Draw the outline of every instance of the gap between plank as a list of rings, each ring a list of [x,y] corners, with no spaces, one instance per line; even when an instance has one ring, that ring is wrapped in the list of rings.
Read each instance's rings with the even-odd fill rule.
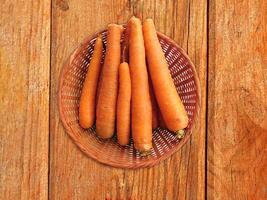
[[[49,126],[48,132],[49,130],[48,139],[48,186],[47,190],[48,192],[47,199],[49,200],[50,198],[50,169],[51,165],[50,156],[51,151],[50,150],[50,138],[51,140],[50,134],[51,134],[50,130],[51,122],[50,123],[51,117],[51,100],[52,92],[51,75],[51,71],[52,65],[51,67],[52,61],[52,17],[53,19],[52,11],[53,7],[52,4],[52,0],[50,0],[50,37],[49,35],[50,39],[49,48],[50,48],[49,65],[49,113],[48,128]]]
[[[207,0],[207,11],[206,20],[207,26],[206,24],[207,34],[207,44],[206,50],[207,54],[206,71],[206,106],[205,127],[205,164],[204,168],[205,170],[205,199],[207,199],[208,189],[208,171],[207,173],[208,167],[208,130],[208,105],[209,89],[208,91],[209,85],[209,21],[210,23],[209,14],[209,8],[210,0]]]

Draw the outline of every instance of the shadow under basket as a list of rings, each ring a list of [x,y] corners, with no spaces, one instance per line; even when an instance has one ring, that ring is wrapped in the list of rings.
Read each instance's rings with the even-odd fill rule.
[[[106,46],[106,41],[107,31],[105,30],[90,37],[85,39],[83,43],[74,51],[62,69],[59,81],[58,101],[59,105],[60,117],[66,131],[76,144],[85,154],[101,163],[114,167],[125,168],[130,168],[151,167],[170,156],[187,142],[193,130],[199,115],[200,103],[200,91],[199,80],[194,66],[186,54],[173,40],[158,32],[158,37],[168,63],[170,72],[177,90],[186,109],[189,119],[189,124],[185,131],[185,136],[179,140],[175,134],[162,128],[158,128],[153,131],[153,148],[150,155],[142,157],[139,152],[134,149],[132,138],[129,145],[124,147],[119,145],[116,140],[116,136],[110,139],[106,140],[98,138],[95,131],[95,127],[86,130],[80,127],[78,119],[79,101],[82,88],[93,51],[95,41],[98,34],[102,34],[103,37],[104,47]],[[104,49],[103,57],[104,59],[105,48]],[[121,41],[123,43],[123,35]]]

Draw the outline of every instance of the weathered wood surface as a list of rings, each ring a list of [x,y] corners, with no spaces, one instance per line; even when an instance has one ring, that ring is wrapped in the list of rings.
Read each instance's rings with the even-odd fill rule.
[[[208,183],[207,187],[208,199],[255,199],[259,200],[263,199],[267,199],[267,130],[267,45],[267,4],[265,0],[253,1],[254,0],[240,1],[220,1],[216,0],[210,2],[209,17],[209,66],[208,99]]]
[[[206,11],[207,4],[205,0],[197,1],[108,1],[92,1],[79,0],[75,1],[54,1],[52,9],[52,25],[53,29],[52,36],[51,100],[50,133],[50,199],[64,199],[72,197],[74,199],[102,199],[106,198],[117,199],[198,199],[203,199],[205,188],[204,184],[205,148],[205,125],[206,71],[207,33],[206,20],[207,16]],[[59,119],[57,104],[57,92],[59,74],[63,64],[75,47],[87,36],[106,27],[109,22],[124,23],[133,15],[144,18],[152,17],[155,21],[158,30],[175,39],[189,54],[196,66],[201,80],[202,92],[202,107],[201,118],[191,140],[179,151],[170,158],[156,166],[149,169],[127,170],[111,168],[98,163],[82,154],[64,131]]]
[[[13,1],[1,1],[0,8],[0,110],[0,179],[0,199],[47,199],[48,195],[48,171],[49,139],[49,84],[50,62],[50,17],[51,11],[50,0],[40,1],[33,0],[23,1],[15,0]]]
[[[2,0],[0,6],[0,117],[1,121],[0,160],[0,199],[155,199],[204,199],[205,195],[209,199],[267,199],[267,158],[266,154],[267,144],[267,14],[267,3],[263,0],[255,1],[181,0],[117,0],[107,1],[80,0],[10,1]],[[143,18],[150,17],[154,19],[158,30],[171,37],[186,50],[196,67],[201,82],[201,114],[196,128],[189,142],[170,158],[156,166],[148,169],[128,170],[112,168],[98,163],[82,154],[65,132],[59,118],[57,102],[57,91],[59,74],[63,64],[70,54],[86,36],[105,28],[108,23],[125,23],[133,14]]]

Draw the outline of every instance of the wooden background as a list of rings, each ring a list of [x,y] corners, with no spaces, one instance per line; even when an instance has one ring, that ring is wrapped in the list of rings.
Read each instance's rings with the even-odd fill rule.
[[[126,199],[157,200],[166,199],[170,200],[183,199],[217,199],[222,200],[267,199],[267,5],[266,0],[148,0],[13,0],[1,0],[0,9],[0,134],[0,199]],[[157,29],[174,39],[181,47],[185,49],[195,65],[200,79],[202,97],[201,113],[199,123],[188,143],[171,157],[153,168],[133,170],[115,169],[98,163],[81,153],[65,132],[60,121],[57,104],[57,91],[59,74],[63,64],[70,54],[86,36],[104,28],[110,23],[125,23],[133,14],[143,18],[150,17],[154,19]]]

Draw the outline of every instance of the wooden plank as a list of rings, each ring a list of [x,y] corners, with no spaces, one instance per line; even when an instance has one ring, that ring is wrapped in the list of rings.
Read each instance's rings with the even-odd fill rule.
[[[54,1],[52,8],[53,17],[52,30],[52,69],[51,73],[52,87],[50,125],[51,136],[50,155],[51,159],[50,170],[50,199],[89,199],[103,199],[107,198],[118,199],[204,199],[204,190],[205,124],[206,70],[206,58],[207,44],[206,19],[207,5],[206,0],[196,1],[162,1],[158,0],[140,1],[106,1],[92,1],[79,0],[75,1]],[[65,132],[59,119],[57,103],[57,91],[59,74],[63,64],[70,54],[86,36],[104,28],[107,24],[112,22],[125,23],[133,14],[144,17],[152,17],[155,21],[158,29],[176,40],[189,54],[196,66],[200,78],[202,89],[202,110],[199,122],[191,140],[179,151],[170,158],[156,166],[148,169],[129,170],[117,169],[102,165],[87,157],[75,146]]]
[[[265,0],[253,1],[254,0],[240,1],[219,1],[215,0],[210,2],[209,25],[209,55],[208,120],[208,199],[267,199],[267,158],[266,154],[267,144],[267,51],[267,5]]]
[[[28,1],[16,1],[1,1],[0,8],[0,71],[1,76],[0,81],[0,94],[1,104],[0,108],[1,118],[0,128],[1,132],[0,149],[0,199],[48,199],[48,164],[49,130],[49,82],[50,60],[50,0],[38,1],[34,0]]]

